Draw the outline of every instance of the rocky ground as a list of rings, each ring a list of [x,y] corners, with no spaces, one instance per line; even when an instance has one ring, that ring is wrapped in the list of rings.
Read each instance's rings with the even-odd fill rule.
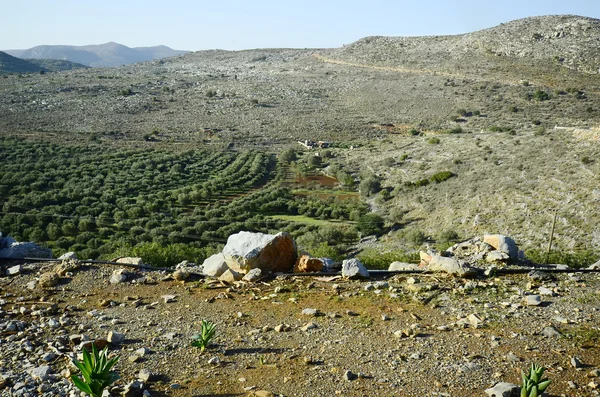
[[[124,277],[114,277],[115,266],[85,265],[67,261],[60,263],[25,264],[16,274],[0,278],[0,384],[2,396],[79,396],[66,376],[77,371],[70,363],[86,340],[110,339],[110,353],[121,357],[115,369],[122,376],[110,393],[119,396],[137,379],[148,396],[242,396],[246,395],[323,396],[336,395],[353,396],[481,396],[498,381],[520,383],[520,371],[535,362],[547,367],[547,374],[553,382],[547,391],[553,396],[589,396],[598,394],[600,359],[598,347],[599,328],[600,276],[596,273],[529,274],[464,280],[443,274],[405,274],[354,282],[337,277],[270,277],[254,283],[238,282],[227,286],[217,280],[193,278],[181,281],[164,272],[124,269]],[[204,320],[215,322],[217,329],[215,340],[204,353],[189,344]]]

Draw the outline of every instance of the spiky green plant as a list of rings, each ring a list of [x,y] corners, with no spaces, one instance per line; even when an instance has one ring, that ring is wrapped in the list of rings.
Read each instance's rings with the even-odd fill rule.
[[[99,352],[92,342],[92,354],[83,348],[83,362],[73,358],[73,363],[78,367],[84,379],[72,374],[71,379],[77,388],[86,393],[92,397],[101,397],[104,389],[120,378],[118,374],[110,369],[118,362],[119,355],[109,360],[108,357],[108,346]]]
[[[202,320],[201,325],[201,332],[193,337],[192,346],[199,347],[202,353],[209,344],[211,340],[214,336],[216,332],[216,325],[209,321]]]
[[[521,397],[537,397],[542,395],[551,382],[552,381],[542,377],[545,370],[545,368],[534,363],[532,363],[528,376],[522,370],[522,378]]]

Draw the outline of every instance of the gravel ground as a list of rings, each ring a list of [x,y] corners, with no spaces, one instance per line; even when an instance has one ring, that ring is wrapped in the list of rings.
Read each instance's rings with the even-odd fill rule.
[[[519,383],[521,371],[534,362],[547,366],[548,377],[554,381],[547,391],[553,396],[597,396],[600,329],[599,325],[600,279],[598,274],[557,274],[545,279],[523,275],[472,280],[456,279],[442,274],[434,276],[397,276],[387,279],[355,281],[309,277],[281,277],[252,284],[224,285],[218,282],[201,280],[176,281],[162,272],[144,272],[128,269],[128,281],[113,285],[108,282],[116,267],[83,266],[64,270],[57,286],[41,288],[40,274],[59,271],[56,264],[28,264],[19,275],[0,278],[0,370],[1,396],[79,396],[66,376],[77,371],[69,364],[79,348],[69,341],[82,334],[84,339],[106,338],[110,331],[124,333],[124,341],[110,344],[110,352],[121,356],[116,368],[121,378],[110,392],[116,397],[146,368],[152,375],[143,388],[152,396],[234,396],[255,395],[314,396],[342,395],[347,396],[485,396],[484,390],[501,381]],[[199,332],[202,319],[216,323],[217,331],[213,344],[204,352],[190,345],[193,335]],[[527,306],[528,295],[540,295],[541,305]],[[571,362],[575,356],[582,365],[576,369]],[[167,304],[164,295],[174,295]]]

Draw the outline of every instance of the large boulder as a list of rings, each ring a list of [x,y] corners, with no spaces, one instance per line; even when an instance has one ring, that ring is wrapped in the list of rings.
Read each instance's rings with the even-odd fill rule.
[[[303,254],[298,257],[293,270],[295,273],[312,272],[322,272],[324,265],[324,261],[320,258],[315,258],[307,254]]]
[[[223,273],[229,269],[229,268],[222,253],[218,253],[209,257],[203,262],[202,266],[203,270],[202,271],[204,275],[212,277],[220,277]]]
[[[430,260],[427,264],[427,268],[432,271],[442,271],[447,273],[453,275],[461,277],[470,277],[476,275],[477,273],[476,269],[462,263],[453,258],[440,256],[438,255],[433,255]]]
[[[0,258],[20,258],[24,257],[39,258],[52,258],[52,252],[50,249],[41,247],[32,242],[18,242],[9,236],[3,237],[1,232],[0,234]]]
[[[495,249],[503,252],[509,255],[511,260],[517,260],[519,254],[517,245],[515,241],[511,238],[507,236],[499,234],[493,235],[485,235],[483,239],[484,242],[490,245]]]
[[[228,267],[236,271],[245,273],[254,268],[259,268],[264,272],[288,272],[292,270],[297,258],[297,252],[296,245],[289,233],[281,232],[275,235],[247,232],[243,231],[229,236],[227,243],[222,252]]]

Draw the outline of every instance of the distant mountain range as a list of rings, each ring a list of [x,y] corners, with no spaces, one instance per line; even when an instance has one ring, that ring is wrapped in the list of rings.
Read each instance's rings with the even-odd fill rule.
[[[6,50],[5,53],[23,59],[45,59],[64,60],[73,62],[92,67],[113,67],[148,61],[185,54],[189,51],[174,50],[166,46],[140,47],[132,48],[113,42],[103,44],[82,46],[56,45],[43,45],[24,50]]]
[[[41,72],[45,72],[67,70],[83,68],[87,68],[87,66],[80,64],[64,60],[44,59],[21,59],[0,51],[0,73],[18,73]]]

